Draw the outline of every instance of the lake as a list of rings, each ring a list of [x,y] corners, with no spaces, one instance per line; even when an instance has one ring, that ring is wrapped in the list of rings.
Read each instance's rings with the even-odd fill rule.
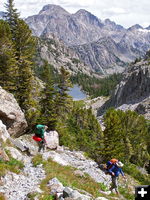
[[[67,93],[71,96],[72,96],[73,100],[82,100],[86,98],[87,96],[82,90],[81,92],[81,88],[77,85],[74,85],[74,87],[69,89],[71,90]]]

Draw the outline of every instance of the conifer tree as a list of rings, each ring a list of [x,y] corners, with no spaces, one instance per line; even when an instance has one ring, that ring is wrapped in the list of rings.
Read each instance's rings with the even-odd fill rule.
[[[120,110],[109,109],[105,115],[104,120],[106,128],[104,131],[104,148],[102,152],[104,156],[106,159],[110,159],[111,157],[115,157],[125,162],[131,162],[138,165],[143,166],[147,164],[150,157],[148,150],[147,140],[148,136],[148,128],[146,122],[146,121],[143,116],[138,115],[137,113],[132,111],[128,111],[124,112]]]
[[[15,34],[18,18],[19,20],[19,12],[18,14],[16,7],[15,9],[14,0],[7,0],[7,3],[5,5],[7,11],[5,15],[6,21],[9,23],[12,35],[12,39],[15,40],[16,38],[15,36],[16,32]]]
[[[11,34],[10,28],[8,23],[2,20],[0,20],[0,85],[5,89],[8,91],[13,93],[16,94],[17,87],[16,84],[17,79],[18,75],[18,71],[15,57],[15,53],[13,44],[11,38],[12,35]]]
[[[44,124],[45,124],[52,130],[54,130],[56,126],[57,118],[55,110],[55,103],[54,103],[56,92],[54,88],[54,84],[52,78],[51,72],[50,70],[50,66],[47,61],[44,61],[42,77],[43,77],[43,81],[45,82],[45,85],[41,95],[42,97],[40,101],[41,111],[41,115],[39,121]]]
[[[17,84],[17,95],[16,93],[18,103],[25,112],[28,122],[30,123],[32,118],[35,113],[37,104],[33,97],[33,80],[35,79],[32,68],[33,68],[33,58],[35,50],[35,39],[32,35],[32,33],[27,24],[23,20],[19,18],[19,14],[17,13],[17,9],[14,8],[14,1],[12,0],[8,0],[7,4],[6,5],[7,10],[6,19],[10,26],[12,34],[12,40],[14,45],[15,51],[15,55],[17,63],[19,76],[18,75]]]
[[[65,113],[69,112],[71,103],[71,97],[68,95],[69,87],[71,87],[70,76],[69,72],[64,69],[64,67],[61,67],[60,72],[60,77],[58,85],[58,91],[55,102],[56,102],[56,113],[58,117],[60,116],[64,116],[65,114]]]
[[[112,157],[116,157],[121,160],[124,158],[124,148],[123,139],[122,126],[120,117],[114,109],[109,109],[105,115],[104,118],[104,122],[106,127],[104,131],[104,144],[103,155],[106,159],[106,160],[111,158]]]

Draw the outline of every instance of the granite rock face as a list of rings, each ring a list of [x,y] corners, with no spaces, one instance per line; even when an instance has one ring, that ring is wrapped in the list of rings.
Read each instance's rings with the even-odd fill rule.
[[[91,74],[91,70],[90,66],[81,61],[77,53],[73,50],[65,45],[63,41],[59,39],[55,36],[54,35],[49,33],[47,39],[42,39],[42,38],[38,40],[38,50],[39,54],[37,57],[37,62],[40,66],[41,64],[41,59],[47,60],[49,64],[53,65],[55,69],[59,71],[62,65],[68,72],[69,70],[70,74],[84,73],[89,75]]]
[[[7,92],[3,89],[0,86],[0,119],[6,127],[7,130],[10,135],[18,136],[22,134],[24,134],[23,133],[27,126],[27,123],[24,114],[20,108],[16,100],[13,95]]]
[[[150,96],[150,65],[147,65],[143,63],[138,63],[140,64],[131,67],[124,73],[124,77],[123,79],[117,87],[115,91],[114,95],[112,98],[112,102],[115,107],[117,107],[121,105],[126,103],[127,104],[139,102]]]
[[[109,107],[114,107],[118,109],[125,110],[132,110],[136,111],[140,114],[144,115],[147,119],[150,119],[150,66],[148,62],[142,60],[134,65],[131,66],[124,72],[122,81],[118,84],[114,92],[109,100],[99,109],[98,114],[99,115],[100,115]]]

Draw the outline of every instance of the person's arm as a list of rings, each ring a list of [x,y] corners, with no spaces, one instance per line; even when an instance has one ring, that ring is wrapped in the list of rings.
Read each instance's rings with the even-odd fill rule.
[[[120,172],[124,179],[125,178],[126,179],[125,175],[124,174],[124,173],[120,167]]]
[[[115,175],[113,171],[115,167],[114,164],[109,170],[108,168],[108,172],[112,175],[114,176]]]

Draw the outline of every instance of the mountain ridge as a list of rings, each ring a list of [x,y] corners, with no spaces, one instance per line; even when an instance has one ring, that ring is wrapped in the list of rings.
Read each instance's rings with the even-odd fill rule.
[[[53,34],[64,42],[65,45],[71,47],[71,48],[83,45],[83,50],[85,45],[95,44],[96,47],[91,50],[95,51],[95,49],[98,44],[96,44],[101,38],[111,37],[111,42],[106,39],[107,44],[100,52],[98,49],[93,54],[95,55],[102,52],[106,52],[105,60],[110,60],[113,53],[114,46],[117,46],[117,50],[114,55],[117,61],[111,62],[107,62],[103,66],[103,57],[99,57],[98,60],[93,57],[93,61],[89,63],[89,65],[92,70],[99,69],[103,74],[107,73],[107,69],[109,65],[108,73],[113,73],[113,71],[119,72],[118,69],[123,66],[118,64],[118,58],[122,64],[124,62],[124,69],[126,67],[126,63],[134,61],[136,58],[141,57],[150,49],[150,33],[148,27],[144,28],[138,24],[134,25],[127,29],[122,26],[117,24],[109,19],[103,21],[91,13],[83,9],[78,10],[75,14],[71,14],[61,7],[53,4],[48,4],[40,11],[38,15],[29,16],[26,20],[27,24],[29,25],[33,32],[33,34],[39,37],[43,37],[48,38],[49,34]],[[84,63],[88,63],[87,60],[89,60],[91,55],[91,51],[87,55],[87,59],[82,59],[82,54],[75,48],[76,52]],[[110,52],[106,51],[108,45],[110,45],[109,51]],[[111,43],[114,43],[112,50],[111,47],[112,47]],[[110,54],[110,58],[106,55]],[[119,68],[115,67],[119,66]]]

